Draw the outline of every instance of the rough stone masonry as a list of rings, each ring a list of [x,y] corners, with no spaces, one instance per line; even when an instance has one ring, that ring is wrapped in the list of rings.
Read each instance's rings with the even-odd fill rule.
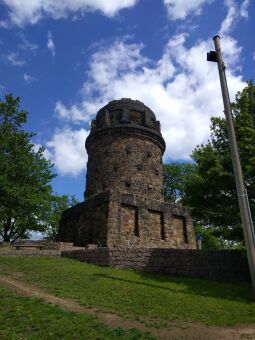
[[[92,121],[90,133],[86,141],[86,147],[88,156],[85,200],[65,211],[62,215],[59,231],[58,240],[64,242],[72,242],[77,245],[96,244],[105,247],[164,248],[194,249],[196,246],[192,221],[187,209],[181,206],[164,202],[163,193],[163,176],[162,157],[165,150],[165,142],[160,131],[160,122],[156,120],[155,114],[149,108],[139,101],[128,99],[121,99],[110,102],[97,113],[96,119]]]

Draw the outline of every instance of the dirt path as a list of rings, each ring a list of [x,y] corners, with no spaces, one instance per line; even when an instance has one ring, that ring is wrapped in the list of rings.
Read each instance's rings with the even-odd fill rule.
[[[46,293],[39,289],[25,283],[18,282],[12,279],[0,275],[0,284],[8,287],[20,294],[30,297],[43,299],[45,302],[59,306],[61,309],[80,313],[84,313],[96,316],[101,321],[105,324],[112,327],[119,327],[127,329],[132,328],[136,328],[142,331],[149,331],[158,338],[168,339],[172,339],[176,338],[181,339],[190,339],[199,340],[197,339],[216,340],[220,339],[235,340],[239,339],[246,340],[255,340],[255,324],[237,326],[232,328],[228,328],[213,326],[207,326],[201,323],[195,322],[187,322],[179,321],[170,323],[169,328],[159,328],[146,327],[145,323],[133,320],[127,320],[115,314],[101,312],[95,309],[87,308],[80,305],[75,301],[68,299],[60,298],[50,294]]]

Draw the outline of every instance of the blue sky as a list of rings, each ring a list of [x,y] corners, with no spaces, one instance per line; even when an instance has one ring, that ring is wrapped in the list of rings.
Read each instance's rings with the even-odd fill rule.
[[[46,147],[45,156],[54,162],[57,176],[53,183],[54,190],[60,194],[75,194],[81,201],[83,197],[87,157],[84,147],[85,139],[89,132],[90,121],[94,118],[99,108],[111,100],[125,97],[140,100],[152,109],[161,122],[162,132],[167,144],[164,160],[188,160],[192,149],[209,138],[210,116],[221,115],[223,110],[216,63],[206,63],[206,52],[214,48],[212,38],[215,34],[220,34],[223,56],[227,66],[227,76],[232,100],[236,92],[244,87],[246,81],[255,78],[255,2],[251,0],[192,0],[24,0],[0,0],[0,97],[9,92],[21,98],[21,107],[29,112],[29,119],[26,129],[37,133],[33,143]]]

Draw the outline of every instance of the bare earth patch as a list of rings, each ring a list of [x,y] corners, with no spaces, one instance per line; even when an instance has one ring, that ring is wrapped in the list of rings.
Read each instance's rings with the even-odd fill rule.
[[[229,328],[213,326],[207,326],[198,322],[193,322],[179,321],[171,322],[167,328],[159,328],[147,327],[145,323],[133,320],[125,319],[115,314],[102,312],[92,308],[87,308],[80,305],[74,301],[69,299],[60,298],[50,294],[48,294],[39,289],[27,284],[18,282],[14,280],[0,275],[0,284],[8,287],[20,294],[30,297],[39,298],[46,302],[57,306],[64,310],[93,315],[97,317],[102,322],[111,327],[119,327],[127,329],[136,328],[142,331],[148,331],[158,338],[169,339],[196,339],[216,340],[220,339],[235,340],[239,339],[246,340],[255,340],[255,324],[241,325]]]

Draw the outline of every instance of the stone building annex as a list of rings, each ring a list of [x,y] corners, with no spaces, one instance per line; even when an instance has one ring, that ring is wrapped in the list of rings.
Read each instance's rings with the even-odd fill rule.
[[[128,99],[121,99],[110,102],[97,113],[96,119],[92,121],[90,133],[86,141],[86,147],[88,155],[85,201],[74,206],[64,212],[60,224],[58,240],[65,242],[72,242],[77,245],[95,244],[106,247],[167,248],[178,248],[191,249],[196,248],[192,220],[186,208],[177,205],[164,202],[163,193],[163,177],[162,156],[165,150],[165,142],[160,131],[160,122],[156,120],[154,113],[141,102]]]

